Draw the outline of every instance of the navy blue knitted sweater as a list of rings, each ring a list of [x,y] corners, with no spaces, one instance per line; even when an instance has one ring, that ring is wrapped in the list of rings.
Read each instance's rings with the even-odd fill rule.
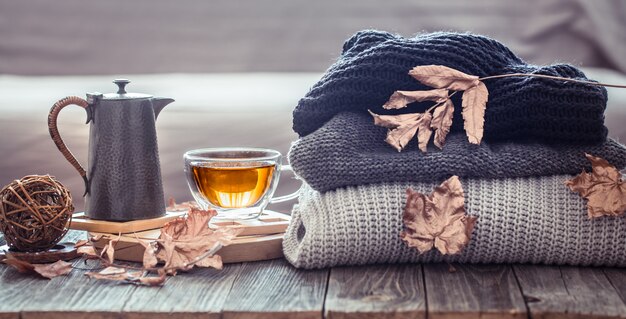
[[[345,42],[342,53],[338,60],[299,102],[293,113],[293,128],[302,138],[319,128],[336,114],[344,111],[365,112],[369,109],[378,114],[392,114],[423,111],[433,103],[414,103],[406,109],[389,111],[381,108],[395,90],[423,90],[427,88],[407,74],[413,66],[437,64],[447,66],[472,75],[483,76],[516,73],[534,73],[586,80],[585,75],[578,69],[566,63],[540,67],[527,64],[499,42],[483,36],[442,32],[418,35],[413,38],[405,38],[382,31],[365,30],[357,33]],[[489,141],[504,140],[532,140],[549,143],[564,143],[585,144],[603,142],[606,138],[607,130],[603,123],[607,97],[604,87],[531,77],[511,77],[484,81],[490,93],[485,116],[484,139]],[[456,107],[451,132],[463,131],[460,94],[452,98]]]

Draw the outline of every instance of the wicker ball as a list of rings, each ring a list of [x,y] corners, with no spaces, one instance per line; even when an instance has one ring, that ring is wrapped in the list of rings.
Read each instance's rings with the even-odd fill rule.
[[[0,191],[0,231],[3,233],[9,247],[20,251],[29,252],[43,251],[55,246],[67,232],[74,209],[70,192],[59,182],[54,177],[47,175],[29,175],[19,180],[15,180]]]

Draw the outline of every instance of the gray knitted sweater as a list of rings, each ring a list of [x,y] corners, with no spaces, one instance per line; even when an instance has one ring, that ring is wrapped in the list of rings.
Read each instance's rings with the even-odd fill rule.
[[[315,190],[323,192],[343,187],[386,182],[419,182],[442,181],[453,175],[463,178],[502,178],[536,176],[546,176],[564,174],[578,174],[585,168],[590,168],[584,152],[604,158],[620,169],[626,168],[626,147],[610,139],[595,145],[553,145],[529,142],[509,142],[491,143],[484,141],[479,145],[469,144],[464,133],[450,133],[442,151],[431,145],[426,155],[417,149],[417,142],[413,140],[403,152],[398,152],[384,141],[387,129],[375,126],[372,117],[366,113],[343,112],[336,115],[320,128],[294,143],[288,156],[295,172]]]
[[[299,204],[293,210],[291,223],[286,233],[283,244],[284,253],[289,262],[300,268],[318,268],[342,265],[356,265],[378,263],[423,262],[437,262],[441,261],[479,263],[538,263],[566,265],[626,266],[626,216],[588,219],[584,200],[564,186],[564,181],[572,176],[558,176],[500,179],[462,179],[466,199],[465,206],[468,214],[479,216],[470,241],[460,255],[442,256],[439,252],[432,250],[422,255],[399,239],[399,234],[402,229],[402,214],[406,199],[405,189],[409,187],[421,192],[431,192],[437,183],[386,183],[344,188],[322,194],[305,185]]]

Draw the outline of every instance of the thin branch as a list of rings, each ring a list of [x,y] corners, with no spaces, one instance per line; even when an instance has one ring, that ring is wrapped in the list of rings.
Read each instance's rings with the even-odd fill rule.
[[[459,91],[455,91],[449,95],[447,96],[449,97],[445,100],[438,102],[434,105],[425,111],[425,113],[432,111],[435,108],[443,104],[449,99],[457,93]]]
[[[597,82],[581,80],[574,79],[554,76],[537,74],[513,73],[512,74],[508,74],[489,76],[483,77],[478,79],[481,81],[492,79],[510,77],[520,77],[525,76],[550,79],[559,80],[570,82],[586,84],[598,86],[612,87],[619,88],[626,88],[626,85],[621,85],[609,84]]]

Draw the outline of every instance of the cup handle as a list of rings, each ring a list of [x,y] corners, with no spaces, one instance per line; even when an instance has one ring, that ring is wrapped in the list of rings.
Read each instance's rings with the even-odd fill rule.
[[[298,190],[293,193],[286,195],[272,198],[269,202],[271,204],[279,203],[295,199],[298,197],[303,187],[303,185],[301,185],[301,186]],[[291,165],[282,165],[281,168],[281,172],[285,171],[289,171],[293,172]]]

